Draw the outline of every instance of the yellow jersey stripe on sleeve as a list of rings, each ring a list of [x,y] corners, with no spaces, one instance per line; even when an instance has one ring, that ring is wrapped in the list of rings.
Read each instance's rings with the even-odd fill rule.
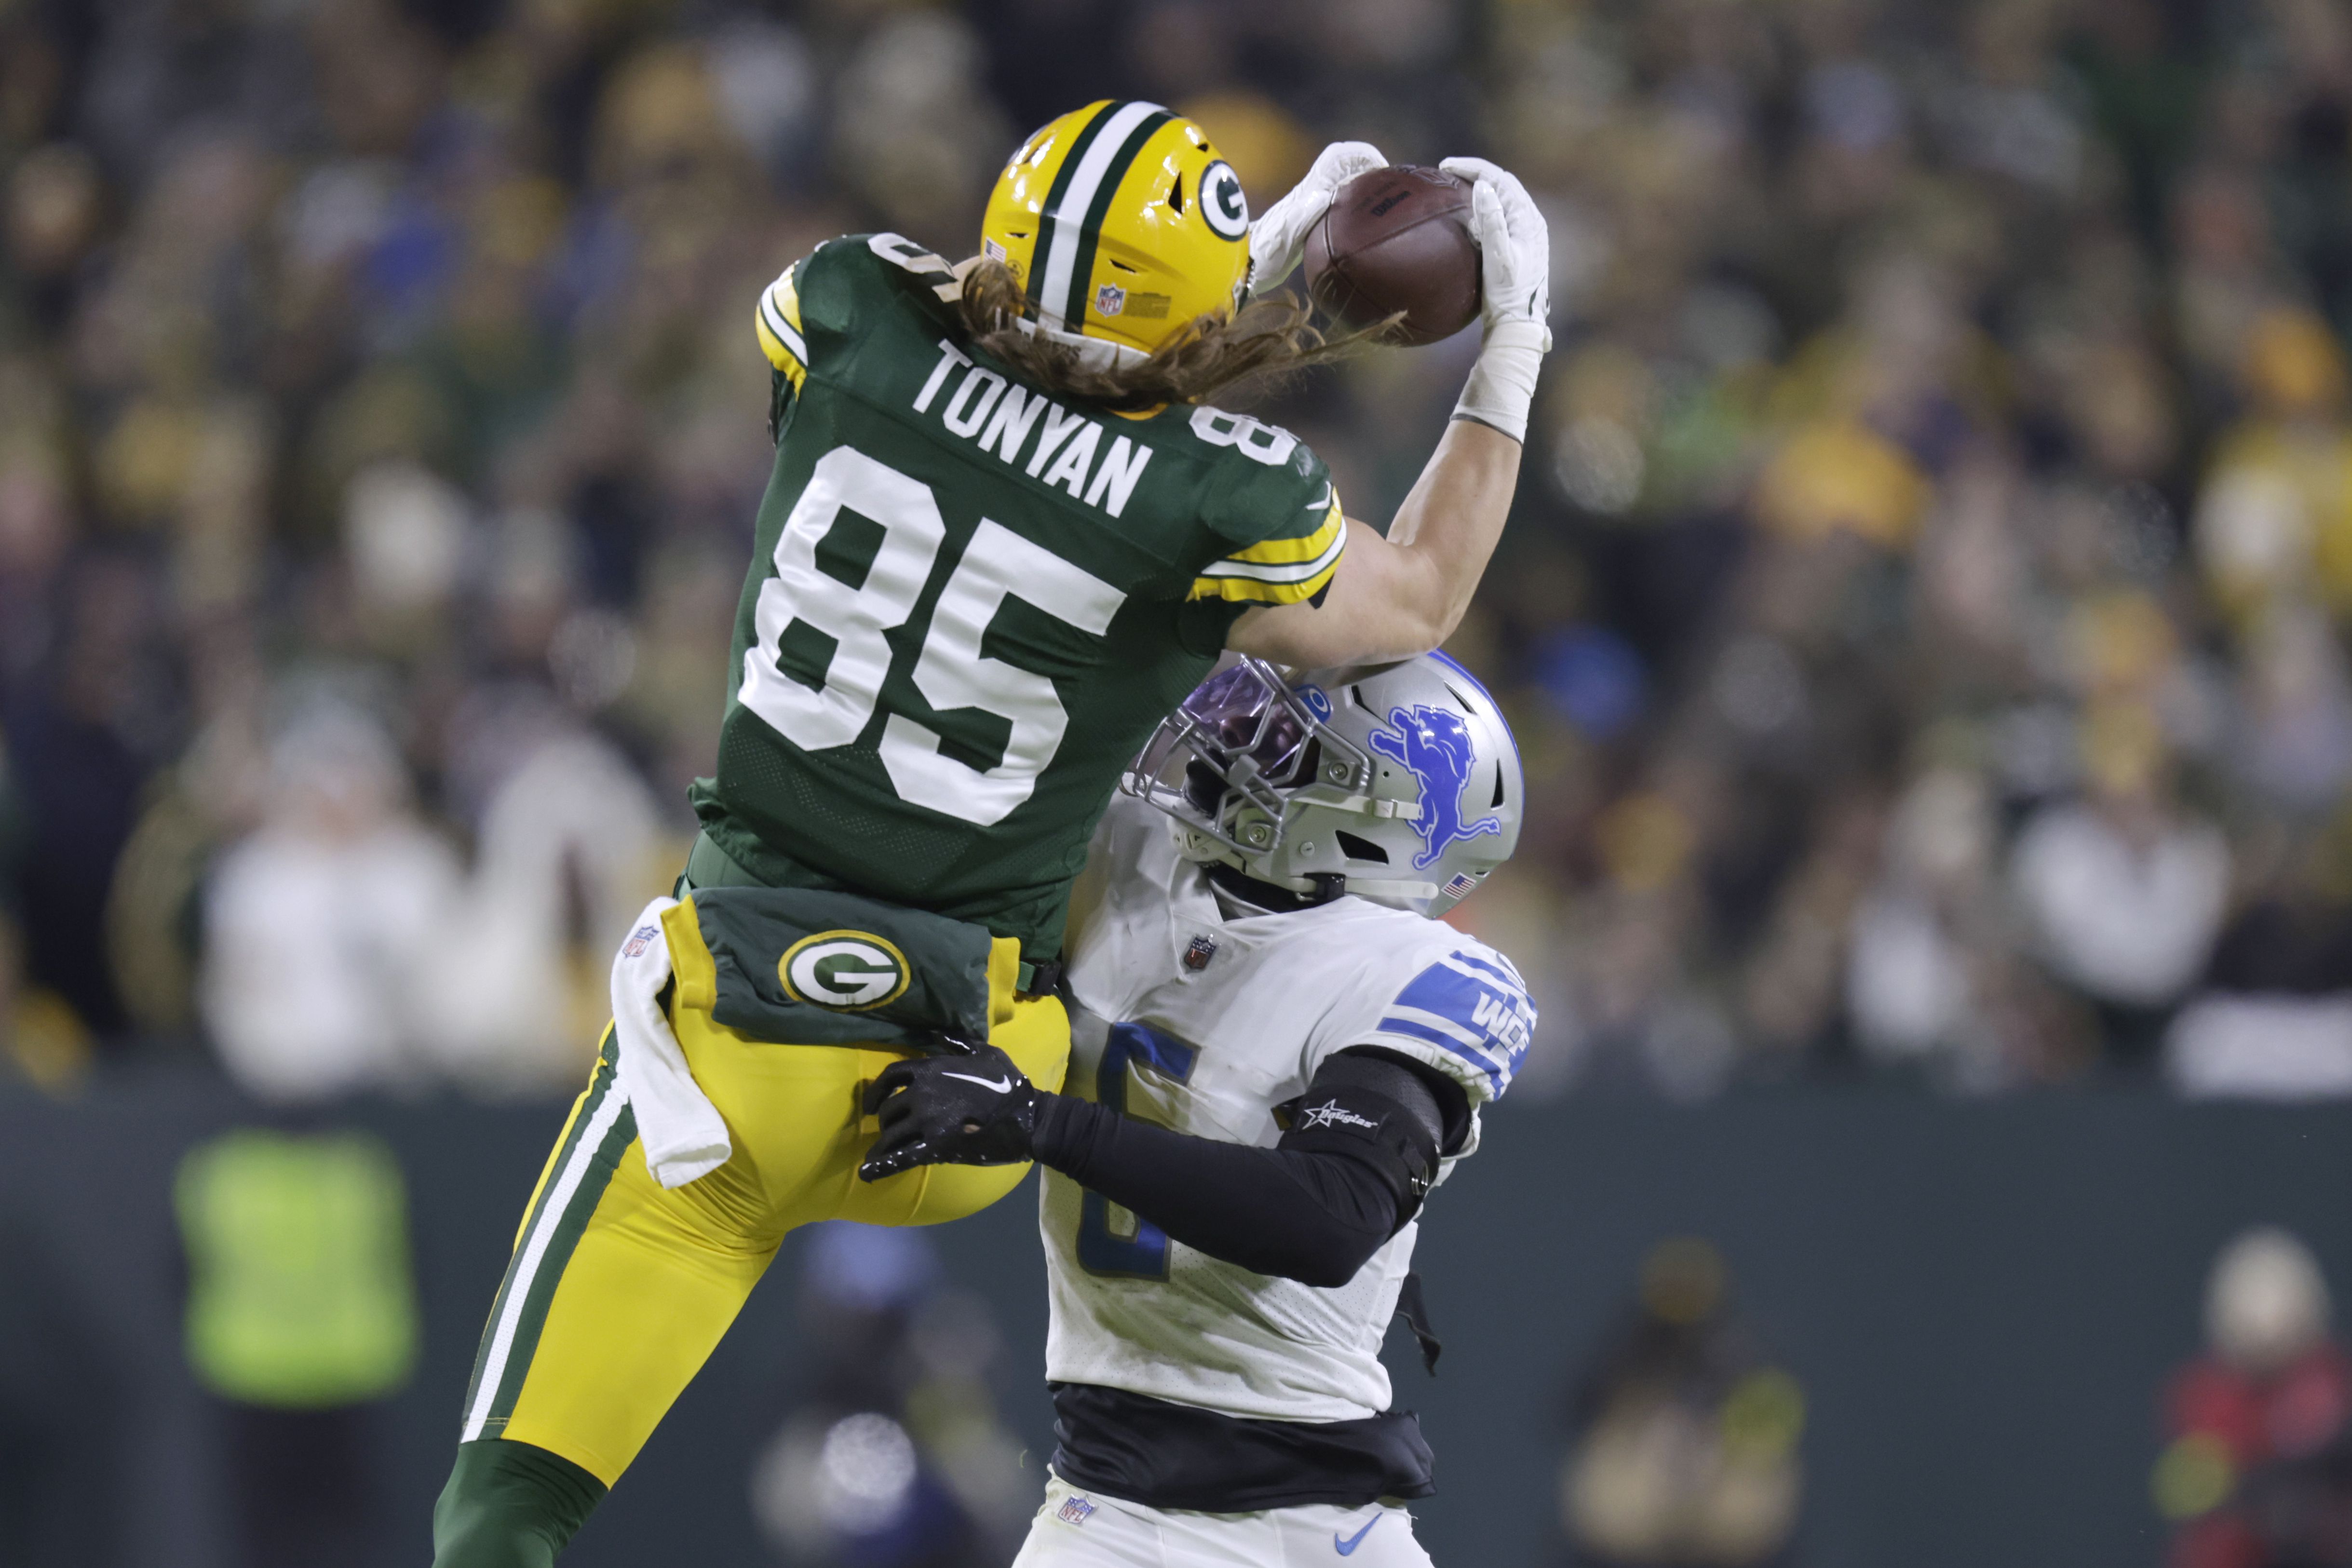
[[[1254,564],[1290,564],[1317,560],[1328,552],[1342,527],[1343,509],[1335,491],[1327,488],[1325,498],[1307,508],[1321,507],[1324,513],[1322,521],[1311,533],[1267,540],[1236,552],[1225,559]]]
[[[802,331],[801,314],[794,278],[794,268],[789,268],[762,292],[755,314],[755,327],[762,350],[772,367],[790,380],[796,388],[805,381],[807,353]]]
[[[1328,542],[1319,554],[1308,560],[1287,563],[1255,563],[1231,556],[1213,563],[1195,579],[1187,596],[1192,599],[1220,598],[1235,602],[1277,605],[1303,602],[1322,592],[1332,579],[1345,548],[1346,530],[1343,517],[1328,531]],[[1323,537],[1327,531],[1318,530],[1318,537]]]

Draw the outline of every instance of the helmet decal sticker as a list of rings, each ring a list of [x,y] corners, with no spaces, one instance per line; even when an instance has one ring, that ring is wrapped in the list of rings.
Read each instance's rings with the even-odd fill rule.
[[[1198,196],[1200,208],[1213,232],[1228,240],[1238,240],[1247,233],[1249,218],[1247,202],[1238,175],[1230,164],[1221,160],[1212,163],[1201,177]]]
[[[1428,868],[1454,841],[1503,833],[1503,822],[1491,814],[1475,822],[1464,822],[1462,799],[1475,756],[1475,748],[1463,716],[1439,706],[1392,707],[1388,721],[1397,731],[1374,730],[1368,739],[1370,749],[1397,762],[1414,774],[1421,784],[1421,814],[1414,825],[1424,847],[1414,858],[1415,868]]]
[[[1318,722],[1328,722],[1333,710],[1329,697],[1318,686],[1304,685],[1295,689],[1295,693]]]

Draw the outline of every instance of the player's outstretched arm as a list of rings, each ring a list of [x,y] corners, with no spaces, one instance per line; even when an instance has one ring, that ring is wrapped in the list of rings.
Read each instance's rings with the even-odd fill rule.
[[[1484,344],[1447,431],[1383,539],[1369,528],[1352,527],[1335,575],[1321,601],[1252,609],[1237,618],[1226,641],[1232,649],[1298,668],[1417,656],[1441,645],[1459,625],[1502,531],[1513,498],[1540,357],[1549,350],[1549,238],[1541,214],[1517,178],[1482,160],[1451,159],[1443,166],[1473,182],[1473,227],[1482,253]]]
[[[1468,1123],[1468,1109],[1457,1088],[1383,1050],[1346,1051],[1326,1060],[1300,1103],[1297,1121],[1274,1149],[1231,1143],[1177,1132],[1129,1119],[1094,1103],[1035,1089],[997,1048],[987,1047],[971,1055],[906,1059],[889,1064],[869,1087],[865,1105],[883,1127],[858,1174],[868,1182],[930,1163],[996,1164],[1034,1158],[1157,1225],[1171,1237],[1206,1255],[1257,1272],[1328,1289],[1344,1284],[1416,1213],[1440,1154]]]
[[[1441,646],[1459,625],[1501,533],[1516,485],[1521,443],[1470,418],[1454,419],[1384,538],[1351,519],[1347,547],[1322,602],[1252,608],[1238,618],[1226,640],[1229,648],[1289,666],[1314,668],[1413,657]]]

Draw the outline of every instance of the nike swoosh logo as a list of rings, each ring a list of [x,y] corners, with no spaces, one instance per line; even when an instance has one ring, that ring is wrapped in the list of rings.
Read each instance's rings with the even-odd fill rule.
[[[993,1080],[974,1076],[944,1071],[940,1076],[975,1084],[1000,1094],[1008,1093],[1012,1086],[1012,1081],[1009,1077]]]
[[[1352,1537],[1341,1538],[1335,1532],[1334,1540],[1335,1549],[1339,1555],[1346,1556],[1351,1555],[1369,1533],[1381,1521],[1383,1516],[1376,1513],[1373,1518],[1358,1531]]]

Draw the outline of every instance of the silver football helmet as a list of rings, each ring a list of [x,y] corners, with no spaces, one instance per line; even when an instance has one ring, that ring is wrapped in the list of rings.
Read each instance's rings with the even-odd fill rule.
[[[1455,905],[1513,852],[1519,833],[1525,784],[1515,742],[1496,703],[1474,677],[1446,655],[1434,653],[1396,663],[1284,674],[1266,661],[1245,657],[1205,681],[1157,730],[1126,776],[1124,787],[1175,818],[1181,852],[1193,861],[1233,865],[1248,877],[1320,901],[1343,892],[1435,919]]]

